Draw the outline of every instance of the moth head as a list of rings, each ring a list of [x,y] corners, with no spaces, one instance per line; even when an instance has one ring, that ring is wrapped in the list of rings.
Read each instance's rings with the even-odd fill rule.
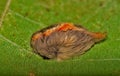
[[[43,37],[43,34],[39,31],[38,31],[34,33],[33,34],[31,38],[30,44],[33,49],[36,45],[36,42],[41,38]]]

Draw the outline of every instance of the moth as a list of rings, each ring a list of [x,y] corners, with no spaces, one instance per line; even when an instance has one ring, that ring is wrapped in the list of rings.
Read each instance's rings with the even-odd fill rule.
[[[62,23],[60,24],[56,24],[52,26],[48,27],[34,33],[33,34],[31,38],[31,47],[32,47],[34,52],[39,55],[45,59],[55,59],[59,61],[62,60],[68,59],[75,56],[79,56],[83,54],[87,51],[95,44],[105,39],[106,38],[106,34],[105,33],[95,32],[91,32],[86,29],[80,25],[78,25],[71,23]]]

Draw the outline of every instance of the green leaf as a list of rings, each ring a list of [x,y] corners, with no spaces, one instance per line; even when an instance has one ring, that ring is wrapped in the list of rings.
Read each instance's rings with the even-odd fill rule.
[[[99,76],[103,75],[104,76],[108,75],[109,76],[116,76],[120,75],[120,18],[120,1],[118,0],[28,0],[30,1],[24,0],[12,0],[9,11],[8,12],[5,17],[1,28],[0,29],[0,72],[1,76],[5,75],[8,76],[16,76],[21,75],[26,76],[30,75],[31,76],[62,76],[60,75],[69,76],[78,76],[82,75],[89,76],[87,75],[92,76],[94,75]],[[97,44],[93,47],[85,54],[81,56],[75,57],[71,59],[62,62],[58,62],[54,60],[49,61],[45,60],[44,60],[39,56],[33,53],[32,54],[32,50],[30,46],[30,39],[32,34],[36,31],[48,26],[52,24],[60,23],[62,22],[70,22],[78,24],[80,24],[91,31],[94,31],[107,32],[107,39],[103,42]],[[0,15],[1,15],[4,9],[6,0],[4,2],[0,2],[1,7],[0,11]]]

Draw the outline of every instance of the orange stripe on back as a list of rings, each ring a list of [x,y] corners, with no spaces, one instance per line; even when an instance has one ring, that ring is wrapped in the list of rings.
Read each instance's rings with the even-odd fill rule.
[[[47,30],[44,32],[43,33],[44,36],[48,36],[49,35],[53,32],[58,31],[64,31],[71,30],[75,30],[79,29],[75,26],[73,25],[75,24],[69,23],[64,23],[62,24],[61,24],[57,26]]]
[[[46,30],[43,34],[44,36],[48,36],[49,35],[56,30],[50,29]]]
[[[78,27],[76,27],[71,23],[63,23],[65,24],[61,24],[61,26],[59,26],[57,30],[60,31],[64,31],[76,29]]]
[[[32,40],[34,41],[41,37],[42,35],[42,33],[38,33],[34,35],[33,34]]]

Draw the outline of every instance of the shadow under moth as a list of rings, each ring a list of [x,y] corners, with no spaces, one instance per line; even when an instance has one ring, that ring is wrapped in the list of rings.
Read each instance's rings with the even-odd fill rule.
[[[67,59],[72,57],[81,55],[83,54],[95,44],[105,39],[106,38],[106,34],[105,33],[95,32],[91,32],[79,25],[77,25],[70,23],[63,23],[59,24],[56,24],[49,27],[43,29],[34,33],[33,34],[31,38],[31,47],[32,47],[34,52],[39,55],[45,59],[57,59],[58,61]]]

